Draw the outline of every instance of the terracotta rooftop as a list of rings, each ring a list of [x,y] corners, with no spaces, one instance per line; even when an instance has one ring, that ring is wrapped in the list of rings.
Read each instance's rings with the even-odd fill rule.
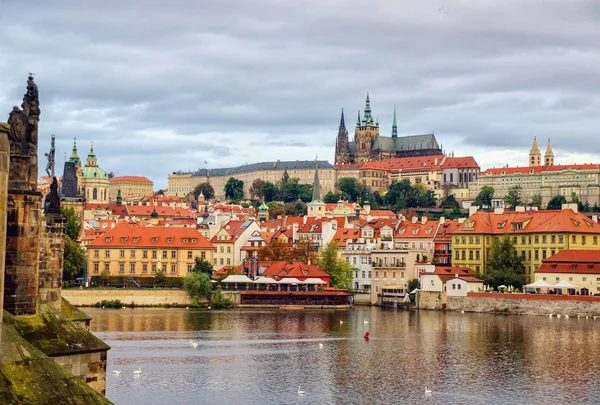
[[[600,250],[563,250],[550,257],[542,260],[542,264],[536,271],[536,273],[579,273],[600,274]]]
[[[114,183],[124,181],[139,182],[148,183],[152,183],[152,181],[146,177],[142,176],[113,176],[109,181],[110,183]]]
[[[547,172],[554,172],[566,170],[591,170],[600,171],[600,165],[596,164],[578,164],[574,165],[561,165],[528,167],[530,166],[518,167],[490,168],[480,173],[483,176],[489,175],[518,174],[531,174]]]

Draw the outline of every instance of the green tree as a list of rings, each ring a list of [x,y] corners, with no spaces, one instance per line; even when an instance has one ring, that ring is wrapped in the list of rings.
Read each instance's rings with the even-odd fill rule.
[[[580,201],[579,197],[577,196],[575,192],[572,192],[571,195],[571,200],[568,202],[571,203],[577,204],[578,210],[581,212],[585,212],[585,208],[584,204]]]
[[[493,187],[486,185],[484,185],[481,189],[474,202],[474,205],[484,208],[491,208],[492,205],[492,201],[495,191]]]
[[[359,196],[365,191],[365,187],[361,185],[357,179],[348,177],[339,179],[336,185],[338,189],[342,192],[342,198],[347,200],[350,202],[356,202]]]
[[[244,181],[240,180],[230,177],[226,183],[224,187],[225,197],[234,200],[239,200],[243,198],[243,189]]]
[[[193,272],[184,278],[184,288],[193,301],[197,305],[200,299],[205,299],[210,300],[212,293],[212,284],[209,275],[204,272]]]
[[[85,254],[83,250],[69,235],[65,235],[64,239],[63,266],[63,280],[70,280],[76,278],[81,274],[85,260]]]
[[[488,284],[496,288],[500,285],[513,286],[521,289],[525,281],[525,268],[522,262],[522,257],[518,254],[510,237],[504,237],[502,240],[494,239],[487,268]]]
[[[312,201],[312,185],[306,184],[299,184],[298,187],[298,200],[299,200],[305,203]]]
[[[562,209],[562,204],[566,204],[567,203],[566,198],[562,195],[558,195],[551,198],[547,205],[547,209],[550,210],[558,210]]]
[[[539,194],[535,194],[532,198],[531,202],[529,204],[530,207],[536,207],[539,209],[541,209],[543,201],[542,198],[543,197]]]
[[[408,292],[410,292],[414,290],[415,289],[420,288],[420,283],[418,278],[413,278],[415,279],[411,279],[408,284]]]
[[[263,180],[259,179],[255,179],[252,183],[251,187],[249,188],[249,192],[252,199],[261,200],[263,199],[264,195],[264,189],[265,183]]]
[[[62,206],[61,209],[63,215],[65,219],[65,235],[69,236],[72,241],[77,241],[82,227],[81,223],[73,207],[68,207]]]
[[[453,194],[449,194],[441,200],[440,203],[439,207],[445,209],[449,209],[460,208],[460,205]]]
[[[213,267],[211,263],[210,263],[206,260],[197,256],[196,255],[193,271],[196,272],[200,273],[204,273],[210,276],[212,276],[213,272]]]
[[[299,217],[307,214],[307,207],[305,203],[301,201],[295,201],[297,202],[292,202],[284,204],[285,215],[290,216]]]
[[[281,180],[282,183],[286,183],[288,182],[290,178],[288,173],[286,169],[285,169],[283,174]]]
[[[161,286],[165,283],[166,279],[166,276],[163,270],[159,268],[157,270],[155,274],[155,285]]]
[[[208,200],[214,198],[215,194],[214,189],[208,182],[204,182],[199,184],[194,188],[193,192],[196,199],[197,199],[201,192],[203,194],[206,200]]]
[[[350,288],[351,286],[353,269],[351,265],[345,260],[338,258],[338,246],[336,242],[331,242],[326,248],[322,250],[321,254],[320,267],[324,271],[330,275],[330,283],[332,287],[339,288]]]
[[[505,204],[509,206],[511,210],[515,210],[516,206],[518,206],[522,204],[521,195],[521,187],[519,186],[511,186],[509,189],[507,194],[505,195],[504,200]]]
[[[335,203],[337,202],[339,197],[335,194],[332,192],[330,191],[324,196],[323,201],[326,203]]]
[[[392,208],[399,209],[406,208],[407,195],[409,195],[411,191],[411,185],[409,179],[405,179],[399,182],[397,181],[392,182],[385,196],[384,201],[388,205]],[[402,200],[401,205],[399,202],[400,198]]]
[[[263,187],[264,202],[269,202],[277,200],[279,191],[276,185],[271,182],[265,181]]]

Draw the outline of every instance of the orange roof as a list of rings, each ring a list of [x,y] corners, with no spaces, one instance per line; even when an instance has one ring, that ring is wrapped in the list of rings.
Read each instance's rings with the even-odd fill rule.
[[[381,170],[388,171],[389,167],[387,163],[383,162],[370,161],[365,163],[359,168],[362,170]]]
[[[405,222],[401,223],[394,235],[395,238],[403,239],[410,238],[429,238],[433,239],[435,237],[439,223],[439,221],[428,220],[424,225],[419,221],[415,223],[409,222]]]
[[[358,170],[361,166],[361,164],[337,164],[333,166],[338,170]]]
[[[336,222],[338,229],[344,226],[345,222],[345,217],[322,217],[314,218],[310,217],[312,218],[307,218],[307,222],[303,225],[299,227],[298,232],[301,233],[321,233],[323,225],[323,223],[328,222],[332,222],[332,221]]]
[[[515,212],[509,211],[502,214],[496,214],[492,212],[479,211],[473,215],[453,232],[453,234],[467,234],[472,233],[495,234],[520,234],[554,232],[564,232],[600,234],[600,225],[594,222],[588,217],[580,212],[576,213],[570,209],[562,210],[551,210],[520,212]]]
[[[140,182],[147,183],[151,183],[153,182],[146,177],[142,176],[113,176],[109,181],[110,183],[114,183],[124,181]]]
[[[453,279],[458,278],[465,281],[470,282],[482,282],[484,281],[474,276],[477,274],[471,268],[465,267],[436,266],[434,273],[423,273],[426,274],[431,274],[438,275],[442,282],[446,282]]]
[[[370,216],[375,217],[380,217],[378,218],[386,217],[389,219],[393,219],[397,218],[397,215],[391,210],[371,210],[369,214]]]
[[[550,257],[542,260],[542,264],[536,271],[536,273],[581,273],[600,274],[600,250],[563,250]]]
[[[336,231],[336,233],[332,239],[332,242],[337,242],[339,247],[345,247],[348,241],[354,242],[361,237],[361,230],[357,228],[341,228]]]
[[[460,224],[458,221],[447,220],[439,226],[435,239],[436,242],[443,242],[445,241],[450,242],[451,240],[452,232],[454,232],[459,228]]]
[[[389,170],[404,171],[407,169],[418,169],[422,170],[432,168],[438,168],[441,166],[443,159],[447,157],[444,155],[435,155],[431,156],[410,157],[402,158],[393,158],[382,161],[389,166]]]
[[[123,221],[113,228],[97,238],[88,245],[88,247],[141,248],[139,247],[160,248],[179,248],[202,249],[214,249],[213,245],[194,228],[154,227],[143,227]]]
[[[473,156],[467,156],[465,157],[447,157],[442,167],[443,169],[452,168],[479,168],[479,166],[475,160]]]
[[[266,264],[268,266],[262,271],[262,275],[280,278],[291,277],[298,278],[300,281],[310,277],[320,278],[324,281],[329,281],[330,275],[314,265],[309,265],[299,262],[290,263],[283,261],[275,261],[271,262],[259,262],[260,267]]]
[[[127,211],[130,216],[137,216],[139,217],[150,216],[155,209],[159,216],[160,217],[180,217],[197,218],[198,213],[189,209],[179,207],[161,206],[163,205],[155,206],[143,206],[127,206]]]
[[[523,174],[553,172],[567,170],[591,170],[600,171],[600,165],[596,164],[578,164],[574,165],[566,165],[544,166],[527,167],[529,166],[519,167],[491,168],[484,171],[479,174],[484,176],[486,175]]]

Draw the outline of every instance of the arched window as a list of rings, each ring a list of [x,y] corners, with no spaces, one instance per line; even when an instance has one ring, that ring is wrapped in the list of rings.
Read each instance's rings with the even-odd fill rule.
[[[454,179],[453,181],[453,173],[450,173],[450,183],[453,183]]]
[[[463,181],[463,176],[462,172],[459,172],[459,183],[462,183]]]
[[[470,171],[468,175],[469,181],[470,183],[472,180],[472,174]]]
[[[97,190],[98,189],[94,188],[92,194],[92,198],[93,200],[97,200]]]

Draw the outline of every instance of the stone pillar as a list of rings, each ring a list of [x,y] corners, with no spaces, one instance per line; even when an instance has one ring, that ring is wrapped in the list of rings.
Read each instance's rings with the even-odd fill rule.
[[[41,234],[39,243],[40,247],[39,278],[39,294],[40,302],[48,305],[58,312],[61,312],[61,293],[63,266],[64,234],[65,231],[63,214],[46,212],[43,218],[42,229],[46,229]]]
[[[8,136],[9,132],[9,126],[3,123],[0,123],[0,324],[2,324],[3,317],[4,291],[5,258],[6,236],[7,201],[8,193],[8,180],[10,156],[10,145]]]

